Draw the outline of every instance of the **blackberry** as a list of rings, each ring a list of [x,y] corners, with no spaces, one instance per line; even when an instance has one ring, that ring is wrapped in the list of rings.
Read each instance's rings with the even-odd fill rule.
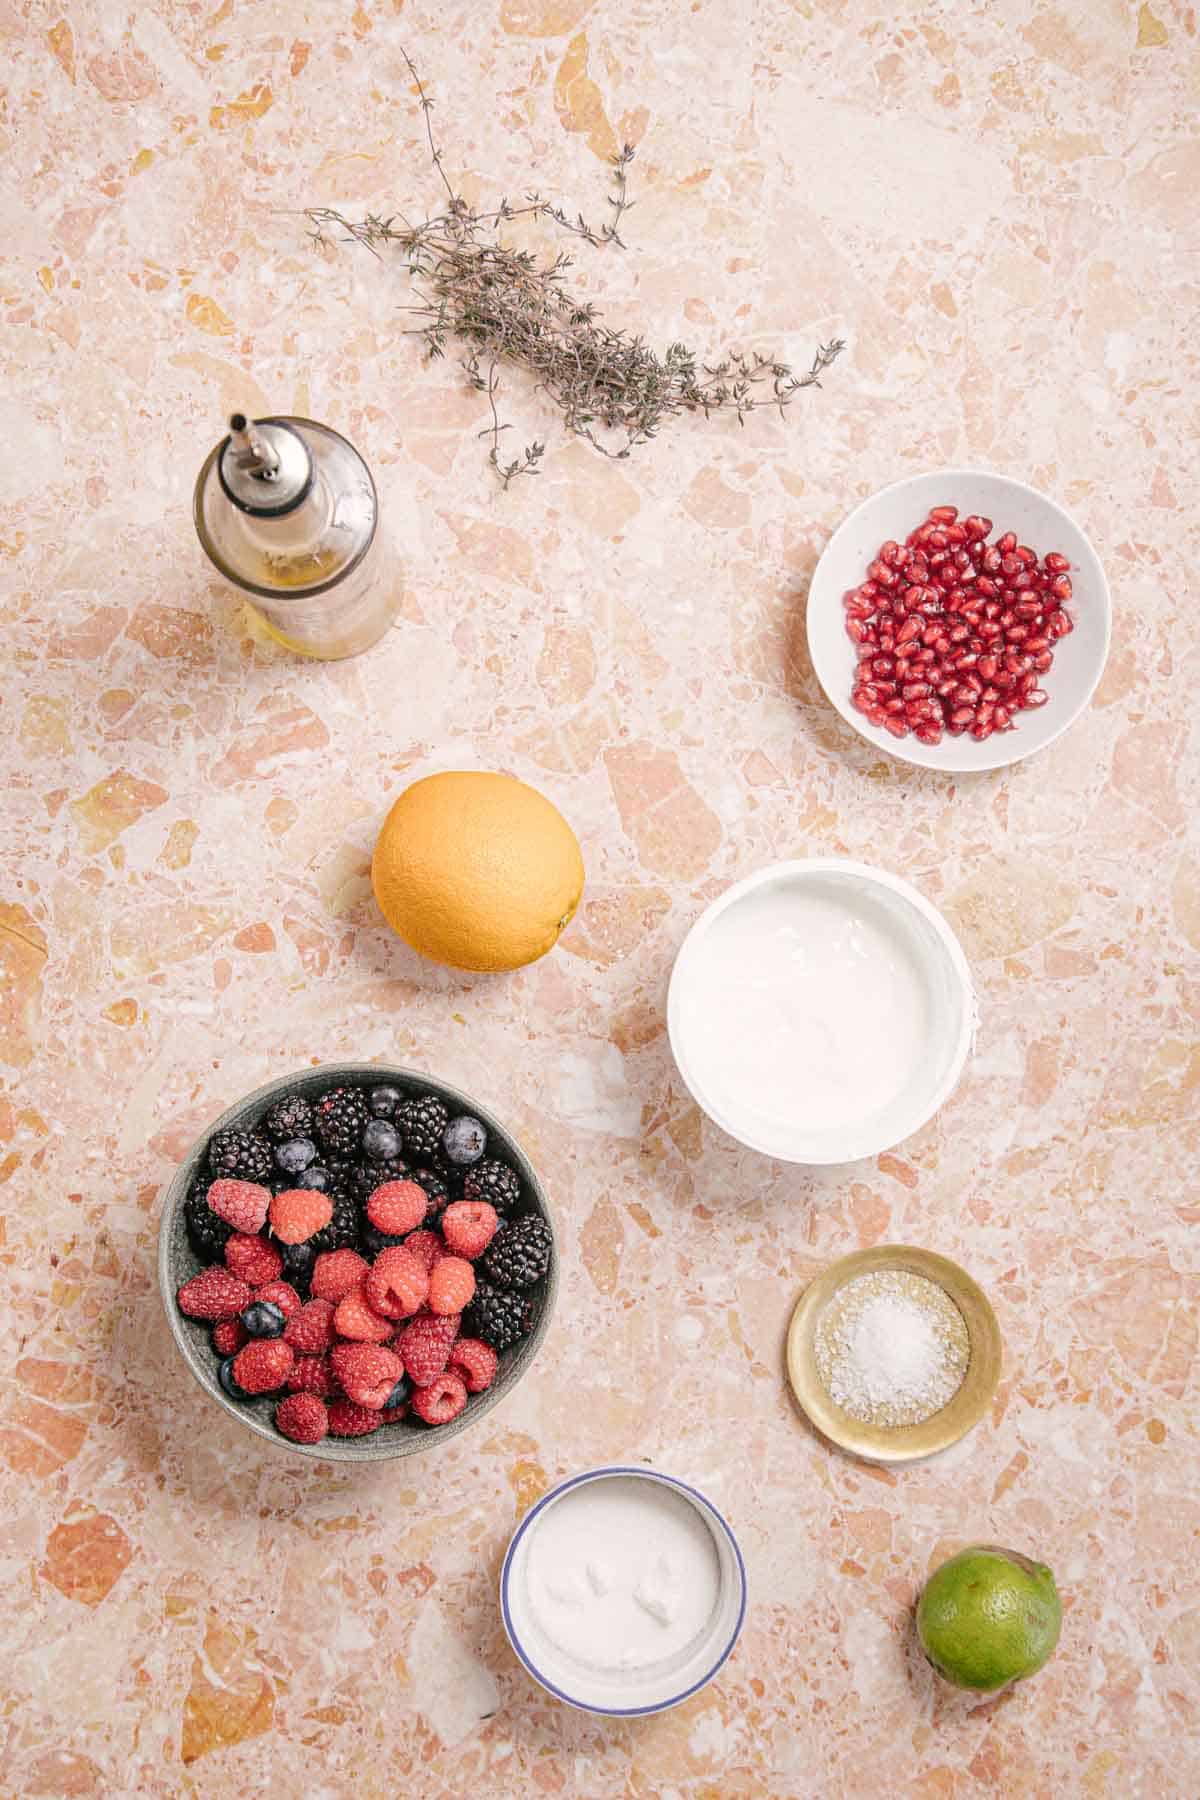
[[[302,1095],[292,1094],[278,1101],[268,1110],[263,1121],[266,1132],[275,1141],[281,1143],[291,1139],[311,1136],[313,1122],[310,1104]]]
[[[316,1101],[312,1109],[316,1134],[325,1150],[335,1156],[351,1157],[358,1149],[362,1131],[370,1115],[361,1089],[344,1087],[329,1090]]]
[[[460,1166],[468,1166],[478,1161],[483,1155],[486,1148],[487,1136],[485,1128],[480,1121],[469,1115],[462,1115],[450,1121],[443,1134],[442,1142],[443,1154],[450,1163]]]
[[[256,1183],[266,1183],[272,1174],[272,1159],[270,1146],[264,1138],[256,1133],[228,1130],[215,1134],[208,1145],[208,1164],[214,1176],[241,1179]]]
[[[377,1163],[389,1161],[399,1156],[401,1151],[401,1136],[392,1124],[385,1120],[372,1118],[365,1126],[362,1135],[362,1149],[371,1160]]]
[[[431,1094],[406,1102],[397,1112],[396,1121],[403,1135],[405,1153],[416,1161],[428,1164],[437,1157],[441,1148],[442,1136],[449,1121],[449,1112],[444,1103]]]
[[[386,1084],[371,1089],[368,1094],[368,1106],[373,1117],[391,1120],[397,1109],[401,1104],[403,1096],[398,1088]]]
[[[528,1289],[546,1274],[551,1259],[552,1241],[550,1229],[544,1218],[535,1212],[501,1225],[481,1260],[481,1267],[490,1281],[505,1289]]]
[[[463,1198],[469,1201],[484,1201],[490,1203],[500,1215],[508,1214],[520,1199],[520,1181],[514,1170],[496,1158],[486,1158],[467,1170],[463,1183]]]
[[[411,1178],[409,1166],[400,1156],[384,1162],[358,1165],[348,1168],[345,1184],[346,1191],[351,1194],[363,1205],[375,1189],[386,1182]]]
[[[481,1338],[499,1352],[507,1350],[530,1331],[533,1315],[533,1304],[526,1294],[509,1292],[478,1279],[474,1297],[463,1315],[463,1333]]]
[[[198,1255],[207,1262],[222,1260],[225,1245],[233,1232],[233,1227],[213,1213],[207,1202],[207,1193],[210,1181],[205,1177],[188,1197],[184,1207],[185,1220],[190,1240]]]
[[[308,1241],[293,1245],[282,1245],[281,1249],[283,1261],[282,1278],[302,1294],[307,1290],[315,1258],[317,1253]]]
[[[305,1241],[319,1253],[344,1247],[357,1247],[359,1236],[359,1212],[355,1200],[348,1194],[331,1194],[333,1205],[333,1214],[329,1224]]]
[[[368,1222],[364,1222],[360,1235],[360,1247],[371,1260],[377,1257],[382,1250],[402,1245],[409,1234],[387,1234],[380,1231]]]
[[[274,1153],[276,1165],[290,1175],[298,1175],[316,1161],[318,1155],[315,1143],[309,1138],[303,1137],[294,1137],[277,1144]]]
[[[408,1171],[407,1178],[415,1182],[424,1189],[427,1197],[426,1219],[429,1220],[449,1203],[450,1196],[446,1182],[439,1173],[427,1168],[421,1168]]]

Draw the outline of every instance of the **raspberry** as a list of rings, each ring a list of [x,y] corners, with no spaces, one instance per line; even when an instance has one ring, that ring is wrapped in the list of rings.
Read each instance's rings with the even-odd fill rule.
[[[240,1318],[220,1322],[214,1327],[212,1338],[214,1350],[223,1358],[235,1354],[249,1339],[249,1334]]]
[[[339,1302],[334,1315],[334,1328],[338,1336],[348,1340],[381,1343],[391,1338],[394,1328],[392,1320],[381,1316],[372,1309],[363,1289],[357,1289]]]
[[[444,1253],[444,1247],[437,1233],[432,1230],[423,1229],[410,1233],[404,1240],[403,1248],[412,1256],[418,1258],[427,1275]]]
[[[460,1322],[457,1316],[442,1317],[423,1312],[407,1324],[397,1337],[396,1348],[403,1360],[405,1368],[415,1385],[426,1385],[436,1379],[446,1368]]]
[[[256,1301],[264,1301],[272,1303],[282,1311],[285,1319],[290,1319],[300,1310],[302,1303],[299,1295],[289,1283],[281,1280],[273,1280],[256,1289],[254,1297]]]
[[[429,1278],[428,1305],[431,1312],[441,1315],[460,1314],[473,1298],[476,1284],[474,1270],[467,1260],[454,1256],[445,1256],[436,1264]]]
[[[219,1265],[213,1265],[183,1284],[177,1291],[177,1301],[181,1311],[190,1317],[212,1321],[234,1319],[252,1299],[250,1286]]]
[[[310,1189],[288,1189],[274,1197],[270,1202],[271,1229],[276,1237],[286,1244],[295,1245],[306,1241],[329,1224],[333,1216],[333,1202],[327,1194]]]
[[[448,1423],[463,1411],[467,1402],[467,1389],[459,1374],[447,1372],[435,1378],[433,1382],[415,1389],[411,1403],[412,1411],[427,1424],[436,1425]]]
[[[341,1248],[319,1255],[313,1268],[310,1283],[311,1294],[315,1297],[337,1302],[362,1284],[370,1265],[352,1249]]]
[[[322,1400],[311,1392],[299,1392],[290,1394],[276,1406],[275,1423],[278,1430],[291,1441],[304,1444],[316,1444],[326,1435],[329,1424],[328,1412]]]
[[[381,1422],[380,1412],[365,1408],[347,1400],[334,1400],[328,1409],[328,1429],[332,1435],[342,1437],[355,1437],[369,1434],[378,1429]]]
[[[348,1399],[359,1405],[378,1410],[384,1407],[403,1372],[402,1360],[391,1351],[369,1343],[352,1342],[335,1344],[330,1357],[331,1365]]]
[[[266,1219],[271,1197],[268,1189],[255,1183],[236,1179],[223,1178],[214,1181],[208,1189],[207,1198],[210,1209],[239,1233],[253,1235],[260,1231]]]
[[[233,1367],[233,1377],[239,1387],[248,1394],[268,1393],[282,1386],[294,1362],[294,1350],[281,1338],[254,1340],[237,1353]]]
[[[495,1235],[499,1222],[499,1217],[494,1207],[485,1201],[458,1201],[447,1207],[441,1221],[442,1232],[447,1246],[454,1254],[472,1260],[485,1250]]]
[[[421,1262],[403,1246],[387,1248],[379,1254],[364,1284],[366,1299],[376,1312],[391,1320],[414,1315],[424,1303],[429,1287],[429,1277]]]
[[[311,1392],[322,1398],[330,1398],[340,1394],[340,1387],[328,1356],[307,1355],[297,1357],[287,1377],[287,1385],[290,1392]]]
[[[422,1224],[426,1216],[427,1198],[425,1191],[415,1182],[406,1180],[386,1182],[372,1192],[367,1201],[366,1209],[369,1220],[377,1229],[389,1235],[400,1235],[413,1230]]]
[[[495,1376],[498,1364],[498,1354],[492,1346],[478,1339],[467,1337],[459,1337],[452,1346],[448,1366],[459,1373],[470,1393],[477,1393],[486,1390],[491,1384]]]
[[[297,1356],[320,1355],[322,1350],[327,1350],[333,1341],[333,1300],[309,1300],[298,1312],[294,1312],[283,1329],[283,1342],[291,1345]]]
[[[258,1235],[236,1232],[228,1240],[225,1247],[225,1263],[232,1273],[253,1286],[259,1286],[278,1279],[282,1271],[282,1256],[277,1247]]]

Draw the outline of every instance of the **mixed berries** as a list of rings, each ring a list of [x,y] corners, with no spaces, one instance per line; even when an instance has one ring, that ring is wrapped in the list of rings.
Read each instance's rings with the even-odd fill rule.
[[[219,1384],[237,1402],[273,1396],[276,1428],[294,1443],[312,1445],[329,1436],[360,1437],[401,1421],[448,1424],[495,1381],[501,1356],[529,1332],[536,1313],[536,1287],[547,1275],[552,1251],[549,1225],[525,1197],[517,1171],[489,1151],[488,1133],[479,1119],[452,1116],[440,1098],[381,1085],[333,1087],[311,1101],[296,1093],[274,1102],[254,1129],[217,1132],[207,1148],[203,1174],[184,1206],[190,1242],[206,1266],[177,1290],[180,1311],[210,1325]]]
[[[992,521],[974,513],[960,520],[955,506],[940,505],[901,543],[886,541],[868,567],[866,581],[845,595],[846,627],[859,659],[851,700],[858,711],[899,739],[913,732],[920,742],[936,746],[945,732],[984,741],[994,733],[1014,730],[1021,711],[1039,708],[1049,699],[1041,681],[1052,665],[1055,644],[1075,628],[1066,604],[1072,597],[1069,560],[1054,551],[1041,558],[1008,530],[989,545]]]

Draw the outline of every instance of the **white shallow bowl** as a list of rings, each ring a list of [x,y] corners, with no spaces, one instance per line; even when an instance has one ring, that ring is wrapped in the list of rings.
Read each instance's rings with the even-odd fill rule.
[[[822,688],[837,711],[861,736],[890,756],[915,765],[951,772],[984,771],[1008,766],[1045,747],[1065,731],[1087,707],[1103,672],[1111,634],[1111,598],[1101,562],[1081,526],[1057,503],[1021,481],[986,471],[946,469],[904,479],[864,500],[836,530],[825,549],[812,580],[807,607],[807,634],[811,659]],[[901,739],[872,724],[850,703],[857,661],[854,644],[845,631],[844,595],[866,579],[868,565],[888,538],[901,542],[937,504],[955,504],[961,517],[973,512],[993,520],[993,537],[1010,529],[1041,556],[1055,550],[1069,558],[1074,593],[1066,608],[1076,628],[1054,646],[1054,664],[1042,681],[1049,700],[1039,709],[1018,713],[1016,728],[979,742],[968,736],[945,736],[939,745],[926,745],[911,734]]]
[[[503,1623],[514,1652],[532,1678],[561,1702],[590,1713],[624,1717],[654,1714],[678,1705],[712,1680],[733,1652],[744,1621],[748,1599],[744,1559],[728,1523],[703,1494],[676,1478],[642,1466],[609,1466],[588,1471],[565,1481],[548,1493],[522,1520],[509,1545],[501,1572],[500,1598]],[[551,1509],[570,1504],[584,1487],[616,1478],[665,1487],[695,1510],[711,1537],[719,1571],[719,1589],[707,1623],[685,1649],[669,1659],[635,1671],[608,1671],[583,1663],[560,1650],[539,1628],[530,1608],[527,1579],[529,1553]]]
[[[671,1047],[682,1077],[698,1104],[719,1127],[747,1146],[777,1159],[813,1165],[841,1164],[873,1156],[898,1144],[926,1123],[947,1099],[960,1077],[973,1038],[975,1007],[970,969],[955,934],[939,911],[905,880],[883,870],[849,860],[821,858],[772,864],[738,883],[714,901],[693,925],[676,958],[669,989],[667,1015]],[[702,1061],[688,1021],[688,1003],[702,958],[709,963],[733,934],[729,930],[735,911],[771,887],[800,899],[819,898],[886,925],[927,997],[927,1030],[901,1090],[888,1105],[849,1122],[816,1129],[799,1120],[751,1111],[730,1086],[699,1072]]]

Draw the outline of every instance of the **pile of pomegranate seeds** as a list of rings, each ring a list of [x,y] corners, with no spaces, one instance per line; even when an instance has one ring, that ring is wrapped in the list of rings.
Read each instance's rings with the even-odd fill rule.
[[[846,628],[857,649],[858,663],[851,701],[873,723],[900,739],[912,731],[923,744],[939,744],[944,732],[984,740],[996,732],[1013,730],[1020,710],[1042,707],[1048,697],[1039,680],[1051,668],[1054,643],[1075,628],[1065,606],[1072,593],[1068,559],[1053,551],[1041,559],[1010,530],[988,545],[993,522],[973,514],[959,521],[957,507],[936,505],[902,545],[891,539],[882,545],[862,585],[845,594]]]

